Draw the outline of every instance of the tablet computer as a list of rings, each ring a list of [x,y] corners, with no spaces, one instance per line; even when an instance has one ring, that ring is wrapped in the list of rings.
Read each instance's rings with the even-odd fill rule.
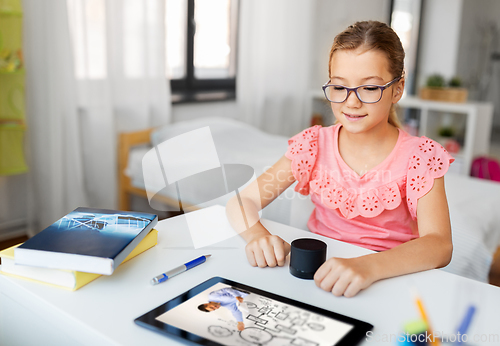
[[[268,292],[220,277],[214,277],[139,317],[134,322],[141,326],[168,336],[178,338],[200,345],[227,345],[248,346],[252,345],[329,346],[353,346],[366,337],[366,333],[373,328],[371,324]]]

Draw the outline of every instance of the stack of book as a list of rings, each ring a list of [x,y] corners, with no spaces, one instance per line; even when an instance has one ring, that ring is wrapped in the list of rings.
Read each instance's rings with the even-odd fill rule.
[[[156,245],[157,241],[157,232],[154,228],[158,220],[157,215],[145,213],[85,208],[77,208],[27,241],[0,252],[1,261],[0,272],[2,274],[28,279],[72,290],[76,290],[103,275],[111,275],[117,266]]]

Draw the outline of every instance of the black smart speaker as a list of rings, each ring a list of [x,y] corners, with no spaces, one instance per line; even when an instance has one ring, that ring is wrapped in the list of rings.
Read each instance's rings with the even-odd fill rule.
[[[294,240],[291,244],[290,267],[290,273],[295,276],[302,279],[313,279],[314,275],[317,270],[326,260],[327,246],[323,241],[316,239],[304,238]]]

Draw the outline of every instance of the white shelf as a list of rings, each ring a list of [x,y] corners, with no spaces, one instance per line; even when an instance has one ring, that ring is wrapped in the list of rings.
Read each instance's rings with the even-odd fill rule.
[[[475,157],[481,155],[487,155],[489,150],[493,112],[493,104],[485,102],[476,102],[456,103],[425,100],[415,97],[408,96],[401,99],[398,104],[400,108],[410,108],[420,110],[420,118],[419,135],[432,138],[432,130],[429,125],[432,112],[455,113],[466,115],[464,142],[460,154],[451,155],[457,158],[454,164],[460,175],[469,175],[472,162]]]
[[[401,99],[398,103],[399,106],[404,107],[411,108],[426,109],[436,111],[456,113],[464,113],[471,112],[475,110],[479,107],[483,107],[486,105],[491,105],[490,103],[482,102],[473,102],[457,103],[437,101],[428,100],[424,100],[417,97],[411,96],[406,96]]]

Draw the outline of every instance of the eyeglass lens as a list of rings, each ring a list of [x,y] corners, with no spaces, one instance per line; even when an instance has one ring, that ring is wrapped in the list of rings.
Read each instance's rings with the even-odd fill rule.
[[[382,95],[382,90],[377,86],[366,85],[368,86],[362,86],[357,89],[357,94],[360,100],[367,103],[375,102],[379,101]],[[345,101],[348,96],[348,91],[345,87],[334,85],[330,85],[325,88],[325,94],[328,99],[332,102],[336,102],[340,103]]]

